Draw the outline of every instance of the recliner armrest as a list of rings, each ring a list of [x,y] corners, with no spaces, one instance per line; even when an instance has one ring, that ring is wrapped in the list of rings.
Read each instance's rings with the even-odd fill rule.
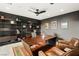
[[[46,56],[46,55],[43,51],[39,51],[38,54],[40,56]]]

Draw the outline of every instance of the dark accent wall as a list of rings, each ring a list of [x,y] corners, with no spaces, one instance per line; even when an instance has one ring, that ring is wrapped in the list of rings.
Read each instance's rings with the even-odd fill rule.
[[[21,33],[19,34],[23,35],[21,34],[30,35],[33,30],[36,29],[37,34],[39,35],[40,34],[40,30],[41,26],[40,28],[41,21],[34,19],[22,16],[12,14],[3,12],[0,12],[0,16],[4,16],[5,19],[0,19],[0,29],[6,29],[3,31],[4,30],[0,30],[0,36],[12,36],[18,34],[16,32],[16,28],[17,30],[18,28]],[[16,24],[12,25],[10,23],[11,20],[15,21]],[[18,20],[20,21],[16,21],[16,18],[20,19]],[[23,28],[23,26],[24,25],[27,27]],[[32,25],[31,29],[30,26],[30,25]],[[39,28],[36,27],[39,26]],[[7,29],[8,29],[8,30],[7,31]]]
[[[61,37],[67,39],[69,39],[73,37],[79,38],[79,11],[74,11],[76,12],[69,13],[62,15],[50,18],[43,20],[41,26],[41,30],[43,33],[44,31],[46,35],[47,34],[54,35],[52,34],[56,33]],[[50,29],[50,23],[53,21],[57,21],[57,29]],[[67,21],[68,23],[68,28],[66,29],[62,29],[61,26],[61,22],[63,21]],[[49,23],[49,29],[45,29],[44,23],[45,25],[45,23]]]

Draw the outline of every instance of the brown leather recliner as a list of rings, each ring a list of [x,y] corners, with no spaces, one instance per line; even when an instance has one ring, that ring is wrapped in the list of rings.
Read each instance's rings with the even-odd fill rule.
[[[22,40],[22,45],[14,47],[12,47],[14,55],[15,56],[33,56],[32,53],[32,52],[29,45],[25,42]]]
[[[38,52],[39,56],[79,56],[79,48],[76,48],[69,51],[65,52],[62,53],[60,50],[58,51],[55,50],[54,52],[48,52],[48,53],[41,51]],[[56,52],[56,53],[55,54],[55,52]]]
[[[72,38],[69,43],[69,45],[73,48],[79,47],[79,39],[75,38]]]
[[[52,47],[52,48],[46,51],[42,51],[42,50],[38,52],[38,55],[41,56],[60,56],[64,54],[65,52],[60,49],[57,47]]]
[[[42,51],[38,51],[43,53],[41,55],[39,52],[40,57],[42,55],[46,56],[44,55],[49,56],[78,56],[79,54],[79,39],[75,38],[73,38],[69,41],[61,40],[60,39],[54,48],[52,49],[51,50],[51,51],[44,52]],[[65,50],[65,48],[66,48],[66,49]]]
[[[63,54],[63,56],[79,56],[79,48],[75,48],[71,50],[66,52],[66,53]]]
[[[22,43],[25,49],[29,54],[29,56],[32,56],[32,52],[29,45],[25,42],[22,40]]]
[[[59,39],[58,44],[56,44],[57,47],[63,50],[63,49],[68,48],[73,49],[74,48],[78,48],[79,46],[79,39],[75,38],[72,38],[70,41],[60,40]]]

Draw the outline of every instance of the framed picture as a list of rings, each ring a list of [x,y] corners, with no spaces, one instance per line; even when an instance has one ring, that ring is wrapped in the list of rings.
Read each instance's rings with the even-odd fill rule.
[[[61,28],[63,29],[67,29],[68,27],[68,22],[67,21],[63,21],[62,23],[61,21]]]
[[[44,27],[45,25],[45,29],[49,29],[49,23],[45,23]]]
[[[57,29],[57,21],[52,21],[50,26],[52,30],[53,29]]]

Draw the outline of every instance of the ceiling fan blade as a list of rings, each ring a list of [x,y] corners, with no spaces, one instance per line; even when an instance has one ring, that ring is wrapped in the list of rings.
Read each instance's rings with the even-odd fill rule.
[[[47,11],[41,11],[38,13],[45,13]]]
[[[37,8],[31,8],[31,10],[33,10],[35,12],[39,12],[39,9]]]

